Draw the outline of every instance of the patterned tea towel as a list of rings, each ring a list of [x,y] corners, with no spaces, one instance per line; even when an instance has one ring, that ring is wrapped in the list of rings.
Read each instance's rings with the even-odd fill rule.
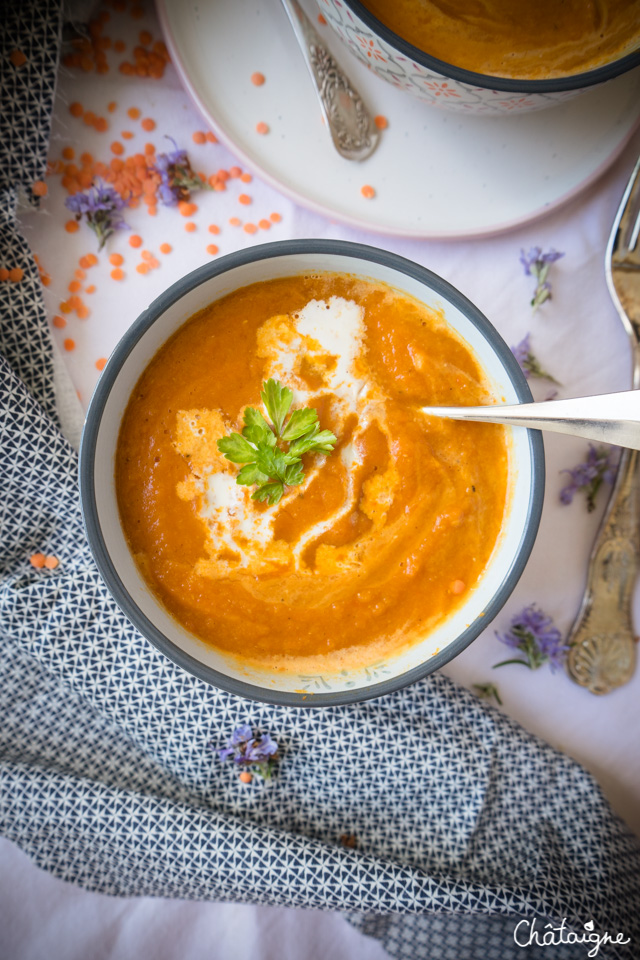
[[[293,905],[343,911],[360,930],[379,938],[391,957],[442,960],[508,960],[512,957],[582,958],[606,935],[597,956],[633,960],[640,950],[640,851],[636,840],[606,804],[594,779],[575,763],[439,674],[379,700],[343,707],[299,710],[255,704],[219,691],[183,672],[136,632],[109,595],[96,570],[84,536],[78,498],[76,453],[61,433],[55,399],[54,365],[36,262],[14,226],[18,195],[43,176],[61,26],[60,6],[53,0],[26,0],[5,10],[0,67],[0,267],[13,272],[0,288],[0,829],[42,868],[63,879],[103,893]],[[239,787],[234,770],[213,753],[242,722],[269,734],[281,745],[278,776]],[[37,569],[28,560],[35,552],[56,560]]]

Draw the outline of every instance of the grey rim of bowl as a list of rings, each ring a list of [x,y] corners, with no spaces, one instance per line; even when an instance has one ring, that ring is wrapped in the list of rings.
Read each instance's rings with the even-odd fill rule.
[[[512,78],[498,77],[478,73],[447,63],[428,54],[396,34],[376,17],[358,0],[343,0],[344,4],[349,8],[390,46],[424,67],[469,85],[506,92],[519,92],[529,94],[559,92],[582,89],[614,78],[640,64],[640,48],[610,63],[583,73],[541,80],[521,80]]]
[[[528,430],[528,437],[532,460],[532,484],[525,527],[514,563],[480,619],[470,625],[454,642],[424,663],[396,677],[369,686],[332,693],[299,693],[272,691],[225,675],[193,658],[170,640],[142,613],[122,582],[107,551],[98,518],[94,487],[95,449],[102,413],[121,366],[135,345],[158,317],[187,293],[212,277],[253,261],[293,255],[331,254],[380,264],[419,281],[454,304],[485,336],[506,368],[520,401],[530,401],[532,396],[525,378],[510,349],[480,311],[454,287],[424,267],[390,252],[356,243],[330,240],[295,240],[262,244],[231,254],[196,269],[163,292],[137,319],[117,344],[98,382],[90,403],[82,436],[79,460],[80,495],[85,528],[94,560],[111,594],[132,624],[167,657],[191,674],[227,692],[253,700],[279,705],[311,707],[341,705],[372,699],[408,686],[440,668],[463,650],[484,630],[506,602],[522,574],[534,543],[541,515],[544,487],[544,451],[540,432]]]

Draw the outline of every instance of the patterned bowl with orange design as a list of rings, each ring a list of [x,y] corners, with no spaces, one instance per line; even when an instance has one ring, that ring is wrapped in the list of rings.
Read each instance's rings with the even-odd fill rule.
[[[489,76],[449,64],[430,55],[405,40],[382,23],[358,0],[316,0],[322,15],[332,29],[354,55],[381,78],[431,104],[460,112],[495,115],[529,112],[545,108],[574,97],[590,87],[607,81],[640,65],[640,48],[603,66],[581,73],[548,79],[528,80]]]

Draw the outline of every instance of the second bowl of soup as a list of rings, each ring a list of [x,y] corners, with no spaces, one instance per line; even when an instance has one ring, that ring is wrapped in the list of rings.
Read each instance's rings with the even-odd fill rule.
[[[439,107],[475,113],[503,114],[524,112],[551,106],[640,65],[640,0],[604,0],[596,4],[575,0],[541,0],[536,5],[519,0],[478,0],[458,4],[438,0],[316,0],[323,18],[356,56],[383,79]]]

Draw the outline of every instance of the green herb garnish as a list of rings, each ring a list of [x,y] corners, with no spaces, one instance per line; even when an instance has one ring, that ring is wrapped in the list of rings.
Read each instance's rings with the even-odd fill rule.
[[[302,455],[310,452],[327,454],[332,452],[337,439],[330,430],[320,430],[316,409],[307,408],[294,410],[286,421],[293,399],[293,392],[278,381],[269,378],[263,385],[261,397],[271,424],[257,409],[246,407],[244,414],[244,427],[241,434],[234,433],[217,441],[218,450],[231,462],[243,465],[238,474],[236,482],[241,485],[257,485],[258,489],[252,494],[252,500],[267,501],[270,505],[278,504],[287,486],[298,486],[304,481],[304,469],[301,462]]]

